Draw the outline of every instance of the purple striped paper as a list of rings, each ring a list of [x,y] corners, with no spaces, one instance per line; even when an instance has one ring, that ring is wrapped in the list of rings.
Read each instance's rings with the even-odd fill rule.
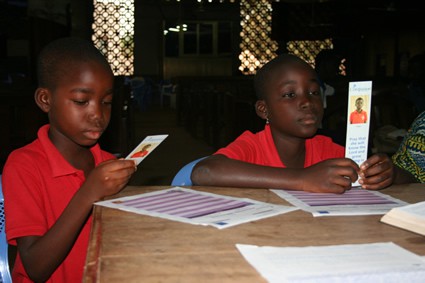
[[[251,203],[243,201],[224,198],[177,190],[170,190],[163,193],[150,196],[143,196],[120,203],[122,205],[134,208],[142,209],[151,212],[161,213],[176,216],[188,218],[193,218],[214,213],[250,205]]]
[[[286,192],[312,207],[317,206],[347,205],[371,205],[378,204],[398,204],[395,202],[373,193],[373,192],[361,189],[352,189],[342,194],[320,193],[312,193],[301,191],[286,191]]]

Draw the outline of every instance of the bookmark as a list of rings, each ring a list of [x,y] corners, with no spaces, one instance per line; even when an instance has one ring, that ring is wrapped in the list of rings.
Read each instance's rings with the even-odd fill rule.
[[[143,140],[140,143],[125,159],[128,159],[135,160],[136,164],[137,165],[151,153],[161,142],[165,140],[165,138],[169,136],[167,135],[151,135],[153,136],[148,136]]]
[[[349,85],[348,99],[347,120],[346,145],[346,149],[345,157],[349,158],[356,162],[359,165],[363,163],[367,158],[370,121],[370,114],[372,94],[372,81],[361,81],[359,82],[350,82]],[[358,181],[357,181],[352,185],[359,186]]]

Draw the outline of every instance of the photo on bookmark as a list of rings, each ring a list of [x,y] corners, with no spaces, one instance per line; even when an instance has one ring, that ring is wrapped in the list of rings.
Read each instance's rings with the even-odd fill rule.
[[[151,136],[147,136],[130,154],[125,158],[127,159],[131,159],[136,161],[136,166],[151,153],[168,135],[153,135]]]
[[[349,98],[349,104],[351,108],[349,111],[350,115],[349,116],[348,122],[350,125],[357,124],[367,124],[369,121],[368,116],[370,111],[369,111],[365,109],[370,109],[370,97],[367,95],[354,95],[350,97]]]

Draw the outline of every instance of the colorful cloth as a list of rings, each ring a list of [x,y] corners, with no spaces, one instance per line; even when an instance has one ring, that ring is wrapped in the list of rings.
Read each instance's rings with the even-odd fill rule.
[[[409,172],[421,183],[425,183],[425,111],[418,116],[412,124],[406,135],[400,145],[397,151],[392,157],[394,164],[403,169]]]

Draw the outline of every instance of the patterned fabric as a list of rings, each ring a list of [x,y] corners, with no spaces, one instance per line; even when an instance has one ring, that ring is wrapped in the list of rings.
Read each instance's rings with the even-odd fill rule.
[[[392,157],[394,164],[405,170],[409,172],[421,183],[425,183],[425,111],[418,116],[412,124],[408,132],[404,138],[398,150]]]

